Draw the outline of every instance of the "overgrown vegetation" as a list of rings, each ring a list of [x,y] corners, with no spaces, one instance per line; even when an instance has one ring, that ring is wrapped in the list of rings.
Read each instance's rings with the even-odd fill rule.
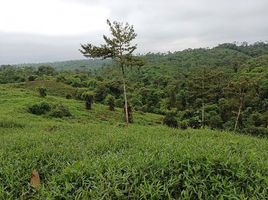
[[[44,102],[34,104],[30,106],[28,106],[28,112],[37,115],[43,115],[47,114],[52,117],[60,118],[64,117],[68,117],[72,116],[72,115],[68,108],[62,104],[51,104],[47,102],[43,101]]]
[[[189,129],[184,131],[166,128],[160,125],[149,126],[149,124],[139,125],[147,121],[153,123],[156,116],[145,114],[141,116],[136,114],[136,122],[127,129],[116,125],[123,113],[119,109],[109,113],[110,118],[106,124],[102,115],[108,112],[108,107],[96,104],[90,112],[85,111],[83,102],[75,100],[69,100],[62,97],[47,96],[46,100],[50,104],[60,102],[69,107],[75,118],[66,118],[58,119],[32,115],[22,108],[26,105],[40,102],[40,97],[36,96],[36,91],[1,87],[0,94],[3,107],[0,111],[0,118],[3,119],[7,114],[15,119],[0,120],[0,199],[127,199],[211,199],[231,198],[268,199],[267,154],[268,149],[267,140],[258,138],[208,130],[195,130]],[[30,179],[33,168],[39,173],[41,180],[39,190],[30,186]]]
[[[129,103],[134,111],[155,113],[165,115],[175,110],[175,117],[180,127],[187,128],[187,127],[196,128],[209,127],[215,129],[221,129],[253,134],[254,135],[267,135],[268,117],[268,86],[267,82],[268,78],[268,47],[267,43],[259,42],[251,45],[244,43],[242,45],[230,44],[223,44],[211,49],[190,49],[179,52],[164,54],[146,54],[140,58],[147,60],[147,64],[143,67],[135,66],[128,68],[125,72]],[[29,67],[19,68],[8,66],[1,66],[0,71],[1,83],[10,83],[26,81],[30,77],[35,76],[34,81],[19,84],[18,87],[40,87],[48,85],[50,83],[54,85],[47,87],[47,93],[71,98],[84,99],[80,96],[86,91],[95,92],[94,101],[97,103],[107,104],[107,99],[111,94],[114,98],[114,107],[124,108],[122,80],[117,78],[120,71],[115,67],[109,67],[108,65],[104,68],[87,69],[72,71],[56,71],[53,67],[41,66],[37,69]],[[58,89],[59,86],[67,89],[63,90]],[[52,81],[57,80],[57,85]]]
[[[113,66],[91,70],[59,71],[49,66],[16,68],[12,66],[1,66],[0,71],[0,98],[0,199],[268,199],[267,153],[268,149],[267,139],[209,129],[222,129],[262,136],[267,136],[268,116],[268,83],[267,58],[268,46],[265,42],[251,45],[224,44],[211,49],[197,49],[165,54],[148,54],[140,57],[148,61],[144,67],[130,67],[125,73],[129,101],[128,116],[133,122],[127,129],[123,125],[124,108],[122,81],[115,77],[120,71]],[[41,176],[40,188],[32,188],[30,179],[33,170]],[[45,88],[45,95],[40,95],[40,87]],[[164,123],[173,129],[160,125]]]

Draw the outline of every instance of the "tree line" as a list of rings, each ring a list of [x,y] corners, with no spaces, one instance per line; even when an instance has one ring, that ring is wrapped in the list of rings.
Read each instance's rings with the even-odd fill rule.
[[[91,108],[93,101],[110,105],[111,111],[116,107],[124,108],[127,123],[128,111],[149,112],[165,115],[163,122],[169,126],[181,128],[200,128],[209,127],[215,129],[229,130],[259,135],[268,135],[268,45],[265,41],[252,44],[242,43],[243,44],[231,43],[221,44],[213,48],[187,49],[183,51],[163,53],[148,53],[144,55],[135,56],[131,55],[137,47],[130,42],[136,37],[133,27],[127,24],[107,21],[111,31],[111,37],[104,36],[105,44],[98,47],[91,44],[82,45],[81,51],[86,57],[101,58],[111,58],[116,62],[109,62],[106,67],[90,68],[77,68],[73,70],[59,71],[50,66],[28,67],[17,67],[5,65],[0,67],[0,83],[9,83],[52,79],[70,85],[79,91],[88,92],[83,94],[81,98],[88,99],[87,108]],[[76,94],[65,94],[69,98],[80,96]]]

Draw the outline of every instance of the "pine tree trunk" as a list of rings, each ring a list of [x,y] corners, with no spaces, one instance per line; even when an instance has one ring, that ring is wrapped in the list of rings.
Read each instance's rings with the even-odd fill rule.
[[[127,100],[126,87],[124,75],[123,76],[123,87],[124,99],[125,105],[124,103],[125,111],[125,115],[126,125],[127,127],[129,122],[128,113],[128,104]]]
[[[243,103],[243,99],[241,98],[240,97],[240,102],[239,109],[237,115],[235,124],[234,131],[236,131],[238,124],[238,123],[240,116],[242,108]]]

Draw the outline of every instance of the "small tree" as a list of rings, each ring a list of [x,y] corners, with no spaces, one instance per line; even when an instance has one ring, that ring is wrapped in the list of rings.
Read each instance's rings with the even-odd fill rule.
[[[85,101],[85,105],[87,110],[91,110],[92,109],[92,105],[94,100],[94,93],[92,92],[84,92],[82,95],[82,96]]]
[[[45,65],[38,67],[37,72],[38,75],[41,76],[43,75],[52,76],[56,74],[56,72],[55,68],[54,68],[50,66],[43,66]]]
[[[255,82],[256,81],[251,78],[242,76],[236,80],[232,81],[225,89],[226,94],[232,98],[234,98],[234,103],[235,103],[234,107],[237,107],[235,124],[234,125],[234,131],[236,131],[237,130],[243,109],[245,106],[245,102],[246,98],[253,98],[254,94],[253,96],[249,96],[255,93],[254,92],[250,92],[250,90],[253,90]]]
[[[106,101],[107,105],[109,106],[109,110],[112,111],[116,110],[115,109],[115,100],[114,96],[113,96],[109,94],[108,96],[107,94]]]
[[[124,98],[124,107],[126,123],[128,125],[129,121],[128,116],[128,105],[126,89],[125,75],[125,71],[126,67],[131,66],[140,66],[144,63],[138,58],[131,55],[135,50],[137,45],[132,45],[131,42],[135,39],[137,35],[134,30],[133,26],[132,26],[127,23],[126,24],[117,22],[116,21],[112,23],[107,19],[107,24],[109,25],[111,33],[111,37],[103,36],[105,42],[106,43],[98,47],[91,44],[81,45],[82,49],[80,51],[84,56],[94,58],[104,58],[102,59],[111,58],[117,62],[120,68],[122,73],[122,77]]]
[[[47,89],[44,87],[40,87],[38,88],[39,96],[42,97],[43,97],[47,96]]]
[[[176,118],[176,114],[173,112],[168,112],[164,118],[163,120],[163,124],[167,125],[169,127],[173,128],[177,128],[178,126],[178,122]]]

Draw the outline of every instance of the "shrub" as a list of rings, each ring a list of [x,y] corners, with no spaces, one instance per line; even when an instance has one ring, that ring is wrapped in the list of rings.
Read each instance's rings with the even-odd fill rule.
[[[201,128],[201,121],[199,116],[196,116],[189,118],[189,126],[195,129],[200,128]]]
[[[82,96],[85,101],[85,105],[87,110],[91,110],[94,98],[94,93],[92,92],[84,92],[82,95]]]
[[[98,102],[102,102],[102,104],[108,94],[109,93],[109,89],[107,85],[104,83],[99,83],[96,88],[95,91],[95,100]]]
[[[182,129],[187,129],[189,125],[189,124],[188,120],[182,120],[181,122],[180,120],[179,127]]]
[[[36,115],[40,115],[45,114],[51,110],[51,107],[49,103],[45,102],[40,102],[42,103],[38,103],[28,107],[28,112]]]
[[[263,127],[256,127],[252,126],[252,127],[245,128],[243,131],[248,134],[254,135],[257,136],[268,136],[268,132],[267,128]]]
[[[214,111],[211,111],[207,113],[207,123],[209,127],[218,129],[222,128],[223,121],[220,115],[218,114]]]
[[[71,99],[72,97],[72,95],[71,94],[67,94],[66,97],[66,99]]]
[[[57,104],[59,105],[54,105],[52,108],[50,113],[49,116],[57,118],[69,117],[72,116],[72,115],[68,108],[65,106],[61,104]]]
[[[83,93],[88,92],[88,89],[86,88],[78,88],[75,92],[74,97],[75,95],[75,99],[80,100],[84,100],[83,95]]]
[[[81,87],[82,85],[81,80],[78,78],[72,78],[71,82],[71,86],[76,87]]]
[[[168,112],[164,118],[163,120],[163,124],[167,125],[169,127],[173,128],[177,128],[178,126],[178,122],[176,118],[175,113],[171,112]]]
[[[39,77],[35,75],[31,75],[28,77],[28,81],[34,81]]]
[[[47,89],[44,87],[39,87],[38,90],[40,98],[41,97],[45,97],[47,94]]]
[[[53,67],[49,66],[39,66],[37,70],[37,74],[41,76],[43,75],[52,76],[56,74],[56,71]]]
[[[113,96],[109,94],[110,95],[107,95],[106,99],[106,103],[109,107],[110,112],[111,111],[114,111],[115,109],[115,100],[114,96]]]

